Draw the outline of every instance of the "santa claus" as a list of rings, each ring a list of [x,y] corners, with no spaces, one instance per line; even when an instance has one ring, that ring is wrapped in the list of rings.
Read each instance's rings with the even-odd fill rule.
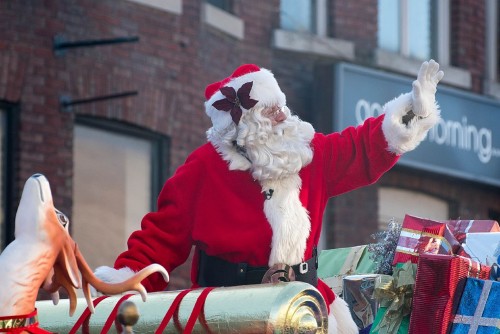
[[[96,275],[109,282],[120,280],[152,263],[162,264],[169,272],[187,260],[193,245],[195,249],[191,276],[193,287],[206,286],[227,286],[291,280],[305,281],[317,287],[329,307],[329,333],[357,333],[357,328],[344,301],[337,297],[317,276],[317,246],[320,236],[323,214],[328,198],[375,182],[396,163],[400,155],[415,148],[424,138],[427,132],[439,120],[439,110],[435,100],[436,87],[443,74],[437,63],[432,60],[423,63],[410,93],[404,94],[387,103],[382,116],[368,119],[357,128],[350,127],[339,133],[326,134],[316,133],[311,125],[292,114],[286,104],[286,99],[271,71],[252,64],[240,66],[230,77],[207,86],[205,109],[213,124],[207,133],[208,142],[193,152],[186,161],[165,184],[158,198],[158,210],[143,217],[141,229],[130,236],[127,250],[118,257],[113,268],[101,267],[96,270]],[[166,286],[161,277],[152,277],[144,284],[149,291],[163,290]]]

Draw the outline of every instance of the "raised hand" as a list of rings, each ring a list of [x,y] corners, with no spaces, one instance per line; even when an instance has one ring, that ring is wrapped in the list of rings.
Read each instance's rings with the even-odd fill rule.
[[[435,96],[437,84],[444,77],[444,72],[439,70],[439,64],[432,59],[428,62],[424,62],[421,66],[417,78],[413,83],[412,96],[413,113],[420,118],[426,118],[434,110],[436,110],[435,105]]]

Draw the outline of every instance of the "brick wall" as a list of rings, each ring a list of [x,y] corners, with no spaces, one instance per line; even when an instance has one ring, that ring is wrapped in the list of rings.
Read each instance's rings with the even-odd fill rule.
[[[406,170],[401,168],[395,168],[384,176],[377,184],[354,191],[332,199],[325,214],[327,247],[342,247],[372,242],[370,235],[377,231],[378,209],[378,199],[377,194],[379,186],[394,186],[428,194],[445,200],[450,206],[450,218],[474,219],[493,217],[500,209],[498,189],[450,178],[445,178],[427,173]],[[472,92],[481,93],[483,80],[485,43],[484,36],[485,26],[484,3],[471,0],[451,1],[451,65],[470,71],[472,78]],[[300,55],[283,52],[275,52],[275,69],[288,95],[289,104],[297,109],[297,113],[307,120],[313,121],[315,127],[324,131],[332,128],[320,122],[332,120],[325,113],[332,109],[322,109],[314,95],[322,83],[313,82],[322,78],[317,72],[311,76],[311,68],[319,68],[319,72],[328,70],[328,61],[308,55]],[[372,64],[373,51],[377,44],[377,0],[366,0],[354,2],[345,0],[329,1],[329,12],[332,18],[329,23],[329,35],[335,38],[348,40],[355,43],[356,62]],[[315,106],[308,114],[302,110],[310,110],[311,100]],[[332,88],[331,83],[324,83],[324,87]]]
[[[373,52],[377,45],[377,0],[362,0],[358,1],[340,0],[331,0],[329,10],[330,14],[333,18],[329,23],[329,35],[335,38],[351,41],[355,43],[356,62],[369,62],[373,56]]]
[[[470,71],[472,79],[472,92],[481,93],[483,89],[483,82],[485,70],[485,1],[463,0],[450,1],[451,13],[450,44],[451,65]]]
[[[331,106],[316,99],[318,90],[332,91],[331,83],[319,76],[318,71],[338,60],[272,49],[272,30],[279,26],[279,0],[245,2],[235,0],[233,10],[245,23],[245,41],[237,40],[203,23],[200,0],[184,0],[182,16],[127,1],[97,0],[0,1],[0,101],[17,104],[20,118],[18,151],[15,155],[16,165],[14,197],[16,204],[25,179],[35,172],[45,173],[52,184],[56,205],[71,217],[72,203],[72,142],[75,115],[91,115],[133,124],[171,137],[170,171],[174,171],[194,148],[205,142],[205,131],[211,124],[203,108],[205,84],[222,79],[241,63],[253,63],[272,69],[287,97],[288,105],[301,117],[323,131],[331,131]],[[377,190],[380,185],[403,187],[441,197],[450,203],[452,218],[486,218],[492,209],[500,212],[498,189],[397,168],[384,176],[379,183],[332,199],[325,217],[328,247],[338,247],[370,242],[369,235],[377,230]],[[451,64],[471,71],[474,91],[480,93],[484,63],[484,3],[471,0],[451,1]],[[328,30],[331,37],[354,41],[356,48],[356,62],[369,64],[376,44],[377,0],[348,1],[344,0],[330,0],[328,7],[331,18]],[[62,55],[53,52],[53,37],[61,34],[69,41],[139,36],[139,42],[67,50]],[[139,91],[137,96],[77,106],[68,111],[61,111],[59,98],[63,95],[78,99],[117,93],[125,91]],[[173,273],[171,289],[188,286],[189,261]]]
[[[245,21],[245,42],[239,41],[203,23],[201,16],[201,1],[184,0],[182,16],[126,1],[83,1],[48,1],[41,3],[28,1],[2,2],[0,8],[2,37],[0,44],[0,100],[20,104],[19,150],[20,154],[16,177],[17,203],[24,181],[35,172],[41,172],[50,179],[57,207],[71,216],[72,202],[72,140],[75,115],[90,115],[130,123],[171,137],[170,168],[171,172],[181,164],[192,150],[206,141],[205,132],[210,125],[203,106],[205,85],[225,77],[241,63],[252,63],[271,68],[270,30],[276,23],[278,1],[262,1],[247,7],[237,1],[233,11]],[[94,40],[138,36],[140,42],[70,49],[56,54],[53,50],[53,37],[63,35],[66,41]],[[118,93],[138,90],[138,96],[70,107],[69,111],[62,111],[59,104],[59,96],[67,96],[74,100]],[[170,288],[187,286],[189,263],[178,270],[180,279],[174,278]]]

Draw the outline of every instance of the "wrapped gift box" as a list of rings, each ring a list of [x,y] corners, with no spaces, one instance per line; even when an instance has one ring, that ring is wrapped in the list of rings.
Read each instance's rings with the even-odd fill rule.
[[[417,269],[415,288],[412,304],[412,310],[410,320],[409,333],[417,334],[424,333],[447,333],[451,326],[451,322],[453,315],[456,311],[461,294],[464,288],[467,277],[472,277],[484,279],[488,279],[490,272],[490,267],[482,265],[470,259],[455,255],[422,254],[419,259]]]
[[[387,307],[380,307],[378,311],[374,320],[374,323],[371,328],[370,334],[378,334],[382,331],[378,330],[375,330],[377,324],[380,323],[383,318],[386,314],[387,310]],[[407,334],[409,330],[410,315],[405,315],[402,319],[400,325],[399,323],[399,327],[394,331],[390,333],[394,334]]]
[[[378,309],[378,302],[373,296],[375,280],[378,275],[374,274],[369,274],[365,275],[348,275],[343,278],[343,298],[346,302],[351,312],[351,314],[356,324],[360,330],[362,330],[370,326],[373,322]]]
[[[416,264],[409,262],[403,264],[398,264],[395,269],[392,276],[384,275],[377,275],[375,282],[374,296],[379,303],[380,307],[373,322],[370,333],[399,334],[404,334],[408,333],[410,318],[411,306],[414,290],[416,271]]]
[[[462,295],[458,309],[453,321],[451,332],[452,334],[473,333],[496,334],[500,333],[500,282],[488,280],[484,280],[469,278],[466,283],[464,291]]]
[[[410,261],[417,264],[419,254],[429,253],[430,254],[445,254],[450,255],[456,253],[460,247],[459,243],[453,235],[447,225],[444,223],[427,219],[406,215],[404,219],[393,262],[393,265]]]
[[[465,242],[462,246],[464,252],[472,259],[484,264],[489,265],[495,263],[500,255],[500,232],[485,232],[481,233],[467,233],[466,237]]]
[[[326,250],[321,251],[318,260],[318,277],[324,281],[334,292],[337,295],[342,296],[343,292],[343,278],[348,275],[359,274],[370,274],[374,273],[375,263],[370,257],[370,254],[366,245],[351,247]]]
[[[500,226],[497,221],[493,220],[449,220],[447,221],[441,221],[449,226],[450,230],[458,241],[462,243],[465,241],[467,233],[488,232],[500,232]]]

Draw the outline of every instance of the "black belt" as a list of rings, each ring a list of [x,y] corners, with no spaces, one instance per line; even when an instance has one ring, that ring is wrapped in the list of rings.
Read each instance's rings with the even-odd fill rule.
[[[229,286],[256,284],[262,283],[263,278],[268,272],[270,268],[266,266],[256,267],[249,266],[247,263],[233,263],[214,256],[207,255],[204,251],[200,250],[199,253],[198,276],[197,280],[200,287]],[[317,251],[315,247],[313,253],[313,257],[305,262],[295,265],[287,267],[293,269],[294,280],[302,281],[317,287]],[[279,274],[285,271],[280,268],[275,271]],[[289,279],[279,279],[285,281]]]

